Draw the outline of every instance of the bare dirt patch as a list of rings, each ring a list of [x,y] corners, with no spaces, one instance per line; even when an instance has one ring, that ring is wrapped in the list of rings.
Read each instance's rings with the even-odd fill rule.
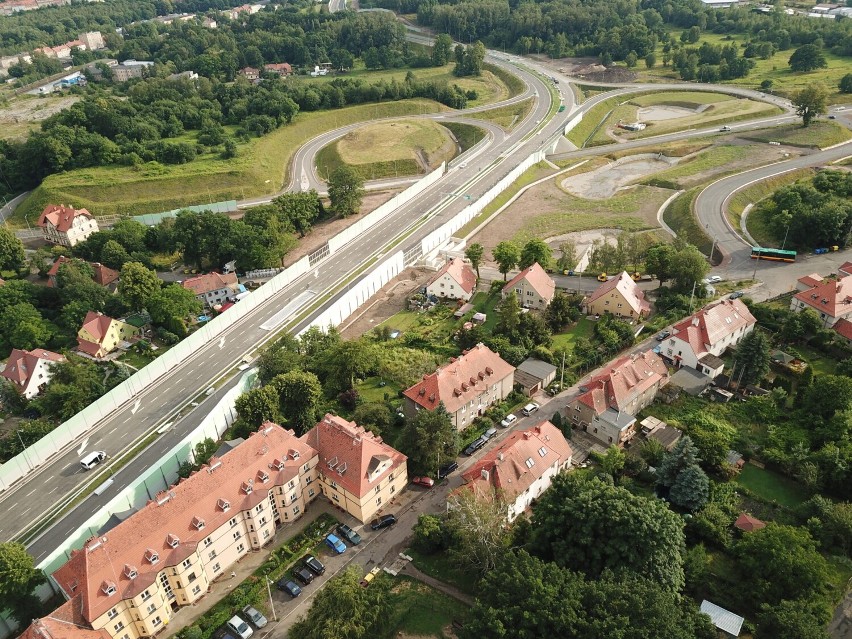
[[[409,268],[390,281],[363,304],[355,315],[348,320],[341,328],[341,334],[344,339],[356,339],[402,310],[406,309],[406,300],[418,289],[424,287],[430,278],[434,275],[434,271],[423,268]]]
[[[77,96],[47,97],[39,98],[19,96],[0,110],[0,138],[9,139],[21,139],[26,137],[30,131],[36,128],[36,124],[65,109],[81,99]]]
[[[564,179],[561,184],[564,189],[570,193],[579,197],[590,199],[606,199],[611,197],[618,191],[625,188],[630,188],[628,185],[640,178],[667,169],[677,162],[680,158],[665,158],[661,156],[638,156],[634,158],[628,157],[589,172],[582,173]]]
[[[694,110],[681,107],[668,105],[656,105],[652,106],[639,108],[637,112],[640,120],[654,122],[680,118],[695,115],[696,111]]]
[[[530,55],[540,63],[545,64],[574,77],[585,79],[592,82],[610,82],[617,83],[634,81],[638,75],[634,72],[629,70],[625,67],[618,66],[604,67],[597,58],[590,57],[586,58],[570,58],[552,59],[544,55]]]

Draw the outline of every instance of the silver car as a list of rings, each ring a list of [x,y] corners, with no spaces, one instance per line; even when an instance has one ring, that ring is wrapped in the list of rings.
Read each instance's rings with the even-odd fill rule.
[[[252,624],[259,629],[264,627],[267,625],[268,621],[265,616],[252,606],[247,606],[242,609],[243,613]]]

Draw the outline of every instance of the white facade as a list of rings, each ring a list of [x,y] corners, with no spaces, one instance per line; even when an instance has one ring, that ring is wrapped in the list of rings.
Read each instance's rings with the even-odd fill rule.
[[[508,504],[508,521],[511,522],[521,514],[531,507],[532,503],[540,497],[550,486],[554,477],[560,473],[569,470],[571,465],[572,456],[568,456],[567,460],[558,460],[552,465],[545,470],[544,474],[530,485],[528,489],[518,495],[513,503]]]
[[[474,292],[468,292],[461,286],[459,282],[448,273],[445,273],[428,285],[426,290],[428,295],[434,296],[439,298],[454,299],[460,299],[464,301],[469,301]]]

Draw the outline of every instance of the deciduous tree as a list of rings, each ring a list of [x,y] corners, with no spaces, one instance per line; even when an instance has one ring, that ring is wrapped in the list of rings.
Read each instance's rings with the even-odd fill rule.
[[[331,203],[331,208],[335,215],[346,217],[359,211],[364,192],[363,185],[363,180],[353,168],[347,165],[342,165],[333,170],[328,180],[328,192]]]
[[[511,242],[505,241],[497,244],[492,252],[493,257],[498,265],[498,270],[504,275],[504,281],[506,281],[508,272],[517,266],[520,259],[520,253],[516,245]]]
[[[455,491],[448,498],[446,528],[452,540],[449,552],[458,562],[482,575],[494,569],[499,560],[507,551],[511,536],[509,528],[505,525],[508,513],[507,505],[500,492],[489,488],[485,494],[476,488]]]
[[[145,308],[147,303],[161,288],[161,282],[154,271],[147,268],[138,262],[126,262],[121,269],[121,275],[118,287],[118,292],[127,302],[133,310],[140,311]]]
[[[176,320],[181,321],[199,314],[203,309],[203,305],[191,290],[185,289],[180,284],[174,283],[153,292],[146,300],[145,307],[151,316],[153,322],[157,325],[167,327]]]
[[[465,257],[470,261],[472,268],[477,272],[477,280],[480,276],[480,267],[484,253],[484,247],[478,243],[473,243],[468,246],[465,251]]]
[[[660,282],[660,286],[673,277],[672,263],[675,253],[674,247],[668,244],[663,244],[648,249],[645,260],[646,267],[649,273],[653,274]]]
[[[430,410],[423,409],[417,412],[413,418],[408,419],[405,427],[401,449],[408,457],[409,467],[412,473],[422,474],[434,477],[442,464],[449,460],[454,458],[458,449],[457,440],[457,432],[443,404],[439,403],[438,409]]]
[[[0,226],[0,270],[17,270],[21,268],[25,261],[25,255],[23,243],[5,226]]]
[[[576,243],[567,239],[566,241],[561,242],[559,246],[560,256],[557,261],[557,268],[562,271],[572,271],[576,266],[578,261]]]
[[[32,304],[25,302],[14,306],[0,309],[0,349],[7,350],[14,348],[29,350],[39,347],[44,347],[54,334],[54,328],[52,324],[43,318],[40,312]]]
[[[852,378],[834,375],[819,375],[815,377],[812,383],[805,392],[803,409],[811,416],[825,420],[831,419],[838,412],[848,410],[852,405]]]
[[[813,118],[826,112],[827,89],[820,83],[812,83],[793,93],[791,97],[791,102],[796,108],[796,112],[802,119],[804,128],[810,125]]]
[[[255,428],[267,421],[278,421],[279,415],[279,406],[280,398],[276,388],[270,385],[250,390],[237,397],[235,407],[240,417],[246,422]]]
[[[23,627],[30,623],[32,619],[39,617],[42,611],[42,606],[40,600],[34,593],[35,588],[44,583],[46,578],[43,572],[35,567],[35,563],[33,558],[22,544],[15,542],[0,543],[0,608],[8,611],[19,623]]]
[[[521,251],[518,265],[521,270],[525,269],[537,262],[545,270],[550,267],[552,260],[552,251],[548,245],[543,241],[534,237],[524,245]]]
[[[814,44],[805,44],[794,51],[790,57],[788,62],[792,71],[797,72],[809,72],[821,68],[827,67],[827,61],[820,47]]]
[[[281,414],[299,435],[303,434],[316,424],[319,402],[322,396],[322,386],[316,375],[308,371],[292,370],[288,372],[278,375],[271,380],[270,384],[278,393]]]

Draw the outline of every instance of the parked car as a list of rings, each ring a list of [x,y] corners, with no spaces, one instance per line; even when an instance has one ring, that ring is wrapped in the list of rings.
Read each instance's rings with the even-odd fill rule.
[[[108,455],[103,451],[94,451],[80,459],[80,463],[83,470],[89,470],[106,459]]]
[[[731,127],[726,125],[720,128],[720,132],[726,132],[731,131]]]
[[[252,606],[245,606],[242,610],[243,613],[253,625],[259,629],[264,627],[267,625],[268,621],[265,616]]]
[[[481,437],[487,441],[494,437],[497,433],[497,428],[495,427],[489,427]]]
[[[735,291],[729,295],[729,299],[733,300],[738,299],[744,296],[744,293],[741,291]]]
[[[313,581],[314,577],[313,573],[306,568],[302,567],[296,567],[293,571],[294,577],[300,582],[304,585],[309,585]]]
[[[515,414],[508,414],[500,423],[501,426],[505,428],[509,427],[516,422],[518,418]]]
[[[466,456],[471,456],[485,445],[486,441],[483,437],[479,437],[468,445],[464,450],[463,453]]]
[[[291,598],[295,598],[299,596],[302,592],[300,587],[293,581],[285,577],[279,581],[277,585],[278,589],[289,594]]]
[[[370,525],[372,530],[376,531],[384,528],[391,527],[397,523],[396,515],[390,514],[379,517],[373,520]]]
[[[325,567],[315,556],[309,555],[302,558],[302,564],[313,573],[316,575],[322,575],[325,571]]]
[[[438,472],[438,479],[442,479],[446,477],[454,471],[458,469],[458,463],[455,461],[451,461],[440,468]]]
[[[708,283],[718,283],[722,281],[722,277],[717,275],[714,275],[707,278]]]
[[[337,530],[344,539],[354,546],[360,544],[361,538],[359,534],[349,526],[345,524],[341,524],[337,526]]]
[[[237,634],[240,639],[248,639],[253,635],[253,631],[247,623],[238,616],[234,615],[227,623],[227,628]]]
[[[423,477],[417,476],[412,479],[412,483],[426,488],[432,488],[434,485],[434,480],[428,477],[424,476]]]
[[[539,405],[535,402],[531,402],[523,407],[522,412],[525,416],[529,416],[535,412],[539,409]]]
[[[671,331],[669,330],[664,330],[656,336],[656,341],[661,342],[663,341],[671,335]]]
[[[337,554],[342,554],[345,552],[346,548],[345,544],[338,538],[334,534],[329,534],[325,539],[325,543]]]
[[[597,278],[597,280],[601,282],[605,282],[608,281],[608,277],[606,273],[604,272],[600,274],[599,274]]]

